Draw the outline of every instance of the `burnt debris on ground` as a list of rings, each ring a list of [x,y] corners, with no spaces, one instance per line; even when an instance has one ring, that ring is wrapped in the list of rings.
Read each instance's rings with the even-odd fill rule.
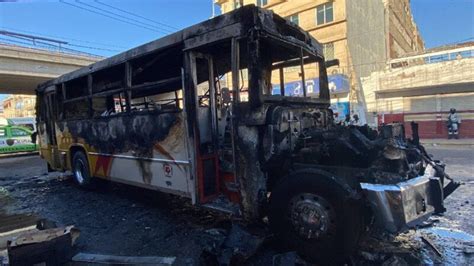
[[[36,228],[37,220],[42,218],[39,223],[43,229],[74,225],[81,230],[81,235],[77,240],[73,249],[75,254],[80,253],[116,256],[149,257],[175,257],[178,265],[198,264],[203,259],[217,259],[218,263],[237,262],[249,265],[304,265],[305,261],[290,250],[281,249],[275,239],[259,226],[241,224],[238,220],[234,221],[228,216],[193,207],[189,202],[176,197],[123,185],[104,182],[100,184],[97,190],[82,190],[73,185],[72,181],[58,174],[46,174],[45,164],[37,157],[20,157],[0,160],[0,216],[16,217],[21,220],[22,226]],[[434,150],[455,163],[454,175],[463,177],[464,185],[447,202],[448,211],[445,215],[432,218],[427,224],[416,230],[411,230],[396,237],[377,233],[362,242],[357,255],[349,262],[355,265],[380,264],[391,265],[449,263],[470,265],[474,263],[474,231],[470,219],[473,213],[472,193],[473,185],[469,169],[469,161],[470,151],[454,151]],[[437,255],[435,251],[421,240],[422,236],[429,239],[443,255]],[[6,253],[0,252],[0,257],[5,257]],[[0,228],[8,223],[1,222]],[[455,156],[464,156],[464,160]]]

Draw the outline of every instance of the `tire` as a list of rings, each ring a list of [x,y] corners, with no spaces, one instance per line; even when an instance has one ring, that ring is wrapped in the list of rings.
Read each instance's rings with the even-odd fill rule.
[[[72,170],[74,178],[75,183],[81,187],[84,188],[92,188],[93,179],[90,174],[89,165],[86,155],[82,151],[78,151],[74,153],[72,163]]]
[[[327,177],[312,172],[297,172],[284,178],[275,188],[271,194],[269,208],[269,217],[270,228],[275,234],[280,243],[284,243],[289,248],[295,249],[300,256],[309,261],[325,265],[340,264],[345,262],[349,256],[353,254],[357,247],[358,241],[363,230],[363,215],[361,203],[347,197],[347,193],[339,184]]]

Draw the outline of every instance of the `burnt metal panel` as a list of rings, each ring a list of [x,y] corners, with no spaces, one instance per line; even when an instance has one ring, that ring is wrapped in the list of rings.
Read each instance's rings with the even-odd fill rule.
[[[172,127],[178,120],[179,113],[165,113],[150,112],[146,113],[138,113],[133,116],[127,114],[83,120],[76,120],[57,122],[59,129],[63,132],[67,129],[73,139],[74,143],[78,143],[79,139],[83,139],[89,145],[95,148],[98,152],[111,154],[130,151],[133,150],[138,156],[147,157],[152,157],[153,148],[155,143],[164,139],[168,136]]]

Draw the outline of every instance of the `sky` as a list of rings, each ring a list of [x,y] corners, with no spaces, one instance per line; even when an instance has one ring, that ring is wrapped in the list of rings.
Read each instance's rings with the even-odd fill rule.
[[[164,36],[170,33],[210,18],[212,14],[212,0],[100,0],[100,2],[149,19],[145,20],[111,8],[91,0],[84,0],[79,3],[75,0],[38,0],[20,1],[0,0],[0,30],[11,31],[33,35],[37,35],[69,42],[72,46],[66,45],[66,47],[97,55],[110,56]],[[133,25],[119,21],[66,4],[64,2],[85,8],[95,10],[86,5],[93,5],[108,11],[127,16],[147,24],[142,26]],[[0,35],[0,42],[6,37]],[[0,101],[6,96],[0,94]],[[128,21],[134,24],[140,24],[135,21]],[[27,42],[23,40],[16,39],[16,41]]]
[[[64,47],[98,55],[110,56],[161,37],[172,32],[205,20],[212,16],[212,0],[27,0],[23,1],[5,0],[0,0],[0,30],[17,32],[25,34],[36,35],[68,42]],[[474,37],[474,0],[411,0],[413,14],[427,48],[458,42]],[[97,12],[112,12],[123,16],[118,20],[124,20],[124,16],[134,19],[126,23],[83,9],[93,10]],[[7,37],[0,35],[0,42]],[[93,9],[91,5],[103,10]],[[29,42],[16,39],[17,42]]]
[[[212,0],[101,0],[97,2],[93,0],[28,0],[22,1],[0,0],[0,23],[0,30],[5,30],[47,37],[66,41],[77,46],[69,47],[79,50],[100,55],[109,56],[131,48],[207,19],[212,15]],[[93,10],[97,12],[104,12],[93,8],[91,4],[108,12],[113,12],[123,16],[131,17],[135,21],[128,21],[134,25],[142,22],[149,25],[138,26],[133,25],[91,12],[83,9]],[[150,19],[145,20],[111,8],[110,6]],[[164,25],[158,24],[149,20],[155,21]],[[93,47],[91,50],[85,47]]]
[[[411,6],[414,19],[421,33],[422,38],[424,39],[426,48],[431,48],[447,44],[457,43],[466,40],[474,41],[474,0],[411,0]]]

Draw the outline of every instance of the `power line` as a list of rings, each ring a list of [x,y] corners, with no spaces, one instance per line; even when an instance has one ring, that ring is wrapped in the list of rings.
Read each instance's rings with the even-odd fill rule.
[[[0,41],[5,41],[2,43],[7,44],[8,44],[12,43],[21,44],[29,46],[34,46],[33,44],[25,42],[15,40],[4,38],[0,38]],[[53,45],[48,45],[51,46]]]
[[[33,42],[33,45],[39,41],[48,41],[47,45],[55,46],[51,44],[52,43],[58,44],[56,46],[60,49],[65,46],[79,47],[84,48],[95,50],[108,51],[116,52],[120,52],[121,51],[107,48],[102,48],[82,45],[69,43],[64,41],[47,38],[40,36],[36,36],[23,34],[7,31],[0,30],[0,35],[8,36],[9,37]],[[45,44],[44,42],[42,43]]]
[[[75,47],[85,48],[95,50],[107,51],[116,52],[121,52],[121,50],[117,50],[113,49],[103,48],[88,46],[75,44],[70,44],[71,43],[67,44],[67,45]]]
[[[69,40],[81,43],[86,43],[91,44],[108,47],[112,47],[124,49],[127,49],[127,47],[117,45],[113,44],[97,42],[83,40],[67,37],[46,34],[35,32],[14,28],[0,27],[0,29],[14,31],[23,33],[34,34],[46,37],[55,38],[62,40]]]
[[[17,37],[31,39],[36,40],[40,40],[57,43],[60,44],[66,44],[68,43],[64,41],[47,38],[41,36],[37,36],[29,35],[13,32],[8,31],[0,30],[0,34],[12,37]]]
[[[58,52],[64,52],[64,50],[71,52],[69,53],[79,54],[97,57],[101,57],[100,56],[93,54],[73,49],[69,48],[56,46],[48,43],[41,42],[39,41],[35,43],[31,43],[15,40],[4,38],[0,38],[1,43],[6,44],[13,44],[11,43],[19,44],[23,45],[29,48],[41,48],[50,50],[55,50]]]
[[[100,0],[95,0],[96,3],[103,5],[108,7],[122,12],[133,16],[138,17],[143,19],[169,28],[175,30],[179,30],[179,29],[173,26],[163,23],[153,20],[147,18],[137,14],[121,9],[104,3],[99,1]]]
[[[165,29],[158,27],[157,26],[142,22],[138,20],[121,15],[92,5],[76,0],[76,3],[98,10],[107,14],[111,14],[117,17],[136,22],[136,23],[144,25],[150,27],[155,28],[163,33],[167,34],[171,32],[170,30]]]
[[[141,28],[160,33],[160,32],[152,28],[151,28],[138,24],[128,21],[117,18],[97,11],[86,8],[70,3],[66,2],[63,0],[59,0],[60,3],[67,5],[83,10],[93,13],[103,16],[125,23],[136,26]]]

